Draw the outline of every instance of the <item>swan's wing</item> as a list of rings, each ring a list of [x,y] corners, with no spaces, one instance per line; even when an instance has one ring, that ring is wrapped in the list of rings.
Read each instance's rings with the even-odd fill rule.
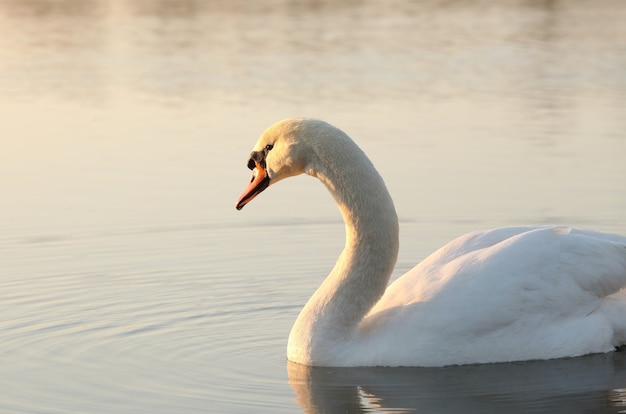
[[[393,283],[371,313],[394,307],[429,301],[442,302],[442,306],[457,303],[485,302],[507,300],[507,308],[518,306],[528,307],[533,302],[546,306],[563,306],[562,301],[574,305],[580,301],[590,306],[598,306],[592,301],[617,292],[626,285],[626,237],[565,227],[514,227],[474,233],[459,237],[437,251]]]
[[[398,356],[399,361],[427,352],[429,360],[417,362],[434,365],[476,362],[491,362],[530,359],[545,359],[607,351],[626,341],[626,294],[619,290],[626,285],[626,238],[563,227],[501,229],[460,237],[436,252],[392,284],[364,321],[361,327],[379,347],[387,337],[403,337],[405,355]]]

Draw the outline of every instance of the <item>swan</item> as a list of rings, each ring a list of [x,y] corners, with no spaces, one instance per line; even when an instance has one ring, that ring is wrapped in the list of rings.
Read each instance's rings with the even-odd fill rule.
[[[436,251],[388,286],[389,279],[397,259],[399,242],[398,220],[392,200],[381,177],[369,159],[351,138],[341,130],[321,120],[297,118],[280,121],[266,129],[254,147],[246,166],[253,171],[252,179],[235,204],[238,211],[269,186],[289,177],[304,174],[318,178],[334,197],[345,223],[346,235],[345,246],[333,269],[308,301],[295,321],[288,339],[287,357],[290,361],[307,366],[351,367],[362,366],[415,366],[430,367],[571,357],[612,351],[626,342],[626,293],[620,291],[626,284],[626,237],[562,226],[509,227],[471,233],[457,238]]]

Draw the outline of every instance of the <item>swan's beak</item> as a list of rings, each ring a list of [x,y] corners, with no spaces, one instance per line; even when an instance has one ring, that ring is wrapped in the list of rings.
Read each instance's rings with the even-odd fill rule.
[[[268,175],[266,169],[257,162],[255,162],[255,166],[253,170],[253,174],[252,178],[250,182],[246,188],[237,201],[236,205],[236,209],[240,210],[249,202],[269,186],[270,180]]]

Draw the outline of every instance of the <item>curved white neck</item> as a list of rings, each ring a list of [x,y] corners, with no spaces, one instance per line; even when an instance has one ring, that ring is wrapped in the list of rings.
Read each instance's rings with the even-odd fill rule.
[[[347,137],[338,141],[333,141],[332,147],[325,146],[317,151],[307,173],[320,179],[327,187],[338,204],[346,226],[346,245],[333,269],[302,310],[291,331],[288,348],[288,358],[295,362],[333,365],[333,360],[358,333],[359,324],[363,318],[384,293],[397,259],[399,241],[397,216],[390,196],[382,179],[366,155]]]

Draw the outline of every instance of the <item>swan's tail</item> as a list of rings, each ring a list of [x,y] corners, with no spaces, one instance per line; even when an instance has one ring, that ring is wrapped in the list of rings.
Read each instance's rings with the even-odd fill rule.
[[[616,293],[605,298],[601,307],[604,314],[608,319],[613,331],[613,345],[617,350],[626,351],[626,288]]]

